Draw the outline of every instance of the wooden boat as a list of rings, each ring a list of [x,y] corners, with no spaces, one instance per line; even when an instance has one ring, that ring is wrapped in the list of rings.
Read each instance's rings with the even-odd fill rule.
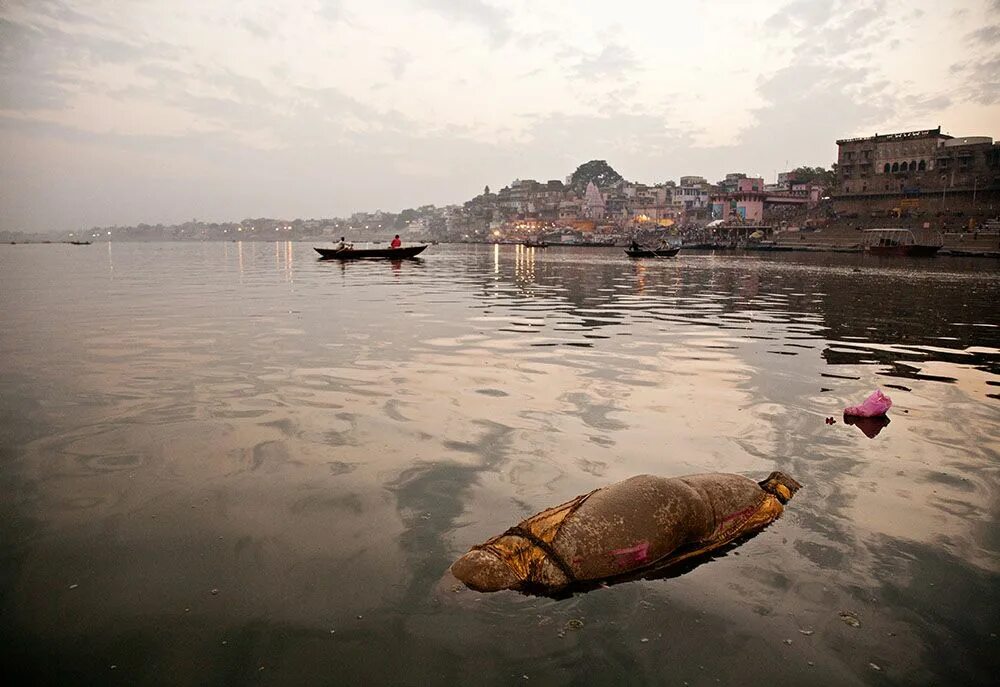
[[[426,249],[427,244],[395,248],[383,248],[361,249],[314,248],[320,255],[322,259],[336,259],[340,260],[374,258],[379,259],[404,259],[413,258]]]
[[[537,248],[544,248],[548,247],[549,243],[542,241],[534,241],[528,240],[523,243],[524,247]]]
[[[934,256],[940,249],[942,244],[918,243],[911,230],[902,228],[866,229],[864,235],[864,251],[873,255],[927,257]]]
[[[637,249],[629,248],[625,249],[625,253],[631,258],[646,258],[669,257],[675,257],[678,253],[681,247],[669,247],[660,249],[649,249],[641,248]]]

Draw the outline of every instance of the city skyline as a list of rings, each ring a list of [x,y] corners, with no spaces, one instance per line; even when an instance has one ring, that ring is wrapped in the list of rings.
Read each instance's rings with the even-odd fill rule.
[[[988,0],[950,5],[886,0],[629,4],[447,2],[312,2],[291,10],[276,2],[217,4],[207,8],[154,1],[122,11],[116,2],[7,2],[0,11],[0,138],[7,162],[0,177],[0,230],[63,231],[85,226],[246,217],[337,217],[357,211],[461,203],[488,185],[498,188],[516,178],[561,179],[583,160],[606,159],[628,179],[654,183],[694,173],[715,180],[734,170],[765,177],[801,165],[828,166],[836,160],[836,138],[942,125],[948,134],[992,136],[1000,114],[1000,1]]]

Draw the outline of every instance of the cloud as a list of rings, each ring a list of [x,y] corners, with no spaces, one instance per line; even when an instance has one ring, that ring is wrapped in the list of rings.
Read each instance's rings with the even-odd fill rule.
[[[766,29],[793,29],[800,32],[817,30],[830,18],[833,7],[832,3],[827,0],[795,0],[780,9],[765,20],[764,25]]]
[[[958,94],[966,100],[983,105],[994,105],[1000,103],[1000,53],[976,60],[972,60],[952,65],[949,71],[962,79],[962,84],[958,90]]]
[[[634,54],[628,47],[614,44],[604,46],[599,54],[582,57],[571,70],[579,78],[590,79],[615,78],[624,76],[638,68],[639,63]]]
[[[413,59],[413,55],[407,51],[400,48],[392,48],[387,58],[392,76],[397,80],[401,79],[408,65]]]
[[[427,9],[434,11],[452,20],[472,24],[484,30],[490,36],[491,42],[495,47],[503,46],[511,37],[512,33],[510,26],[508,14],[497,7],[480,0],[419,0],[419,4]]]
[[[335,23],[341,21],[344,17],[343,3],[339,0],[320,0],[319,5],[319,15],[331,23]]]
[[[966,39],[974,43],[978,43],[987,46],[996,46],[1000,41],[1000,23],[988,26],[984,26],[966,35]]]

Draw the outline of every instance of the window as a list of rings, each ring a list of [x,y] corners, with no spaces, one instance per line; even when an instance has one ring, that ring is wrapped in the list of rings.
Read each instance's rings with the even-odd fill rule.
[[[899,164],[897,163],[893,163],[891,169],[892,172],[894,173],[899,171]]]
[[[909,171],[914,172],[917,170],[917,165],[916,161],[910,161],[909,166]]]
[[[891,165],[889,163],[885,163],[883,173],[887,174],[890,173],[891,169]]]
[[[926,169],[926,161],[924,160],[920,160],[919,165],[918,163],[917,170],[920,171],[925,171]]]

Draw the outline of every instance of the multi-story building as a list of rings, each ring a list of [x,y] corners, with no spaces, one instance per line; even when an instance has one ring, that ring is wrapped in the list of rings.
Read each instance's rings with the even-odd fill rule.
[[[708,206],[710,194],[708,187],[698,186],[686,186],[682,184],[672,190],[672,204],[676,210],[695,210],[704,208]]]
[[[992,212],[1000,208],[1000,145],[987,136],[955,137],[945,134],[938,128],[932,129],[838,140],[837,187],[832,194],[837,209],[845,211],[912,209],[933,211]]]
[[[702,176],[689,175],[680,177],[679,185],[683,187],[702,186],[708,185],[707,180]]]
[[[838,184],[837,195],[856,195],[934,191],[1000,185],[1000,144],[995,144],[991,137],[981,136],[958,138],[945,134],[938,127],[934,129],[838,140]]]

